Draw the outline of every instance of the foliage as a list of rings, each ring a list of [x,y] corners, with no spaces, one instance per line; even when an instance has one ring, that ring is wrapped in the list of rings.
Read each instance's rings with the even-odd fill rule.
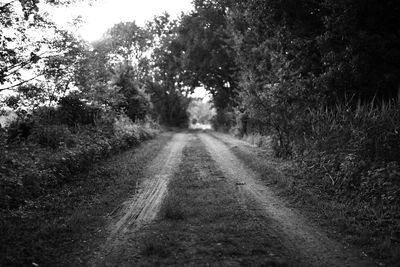
[[[122,120],[117,119],[109,132],[108,123],[103,124],[99,123],[98,126],[89,125],[85,126],[81,125],[79,131],[66,125],[59,124],[35,125],[27,140],[3,146],[0,156],[1,167],[0,174],[0,183],[2,194],[0,201],[0,209],[15,209],[26,203],[26,201],[44,194],[53,188],[57,188],[67,182],[71,175],[87,170],[93,162],[137,144],[157,134],[157,129],[152,129],[149,123],[134,124],[126,117]],[[35,188],[30,188],[33,183]]]
[[[359,214],[366,213],[367,222],[373,223],[389,240],[398,240],[395,226],[398,221],[398,161],[400,146],[398,133],[399,125],[398,95],[400,51],[398,30],[399,18],[396,14],[400,8],[399,2],[387,1],[383,4],[378,0],[320,1],[254,0],[195,0],[195,12],[183,18],[181,36],[185,51],[184,63],[190,78],[204,84],[213,94],[217,115],[213,118],[214,128],[260,140],[257,136],[271,136],[271,144],[277,156],[292,158],[299,162],[311,186],[320,189],[317,194],[328,195],[336,201],[344,204],[347,210]],[[228,82],[233,90],[227,92],[218,83]],[[189,86],[195,82],[186,78],[185,83]],[[222,95],[223,105],[218,104]]]
[[[234,94],[226,95],[222,87],[208,86],[210,90],[217,90],[224,102],[237,110],[237,114],[246,114],[251,122],[260,122],[259,131],[268,132],[275,136],[279,156],[290,156],[293,152],[291,143],[297,133],[298,127],[302,125],[301,118],[305,116],[308,108],[312,109],[316,106],[324,106],[331,107],[350,98],[354,101],[348,104],[355,108],[358,99],[369,102],[373,98],[389,100],[397,96],[399,67],[392,64],[398,57],[398,51],[394,48],[398,40],[394,27],[398,19],[395,13],[399,8],[398,4],[390,1],[382,5],[377,1],[361,2],[356,0],[344,2],[330,1],[222,1],[195,1],[196,11],[183,21],[183,30],[186,23],[190,29],[182,32],[183,39],[188,39],[186,61],[198,80],[208,85],[202,74],[209,79],[215,77],[217,81],[226,83],[227,79],[216,75],[212,63],[236,78],[231,82]],[[214,101],[218,110],[218,95],[214,94]],[[217,58],[222,55],[226,66]],[[202,48],[205,43],[215,45]],[[212,29],[214,33],[207,33],[208,28]],[[388,60],[389,52],[393,61]],[[202,50],[203,54],[196,57]]]
[[[6,263],[13,262],[33,264],[31,251],[37,249],[51,250],[48,243],[54,239],[42,236],[52,234],[53,229],[60,229],[65,225],[60,217],[44,226],[52,229],[42,229],[35,224],[20,232],[14,229],[27,226],[25,219],[40,216],[42,220],[49,214],[67,208],[58,206],[57,194],[64,194],[73,183],[76,174],[87,172],[95,162],[138,144],[160,132],[159,122],[173,126],[187,126],[188,120],[187,108],[190,101],[187,96],[190,90],[182,84],[183,71],[180,60],[181,46],[176,38],[178,21],[170,20],[168,15],[158,16],[146,27],[139,27],[133,21],[114,25],[97,43],[89,44],[76,37],[72,33],[58,28],[38,9],[40,3],[64,4],[72,1],[30,1],[20,0],[0,5],[0,83],[5,94],[0,96],[4,112],[12,109],[20,117],[5,129],[0,127],[0,198],[1,230],[9,229],[11,234],[17,232],[15,240],[5,240],[5,244],[15,244],[15,254],[7,255]],[[30,237],[37,234],[41,237],[35,239],[42,243],[29,246],[30,250],[17,242],[33,242]],[[26,213],[36,209],[36,205],[44,205],[44,211],[39,215]],[[43,38],[33,38],[30,33],[36,31],[43,33]],[[27,79],[21,73],[33,74],[33,79]],[[63,229],[62,234],[74,229]],[[12,258],[22,250],[22,255]],[[34,228],[41,233],[29,231]],[[18,221],[16,228],[12,222]],[[29,237],[23,236],[28,231]],[[46,258],[42,255],[36,258]]]
[[[349,1],[325,1],[320,4],[320,9],[324,11],[325,18],[323,22],[324,32],[317,39],[321,52],[321,60],[324,64],[324,70],[320,78],[321,85],[330,90],[336,91],[339,96],[345,94],[359,96],[363,99],[371,99],[375,96],[381,99],[396,98],[400,80],[398,74],[400,70],[398,65],[400,53],[399,47],[395,44],[400,40],[396,33],[397,25],[400,21],[396,14],[400,9],[399,3],[395,1],[386,1],[385,3],[375,0],[362,1],[353,0]]]
[[[400,146],[398,96],[400,77],[399,15],[400,5],[398,1],[358,0],[339,1],[333,0],[195,0],[193,12],[173,21],[166,13],[156,17],[144,27],[128,22],[116,24],[106,32],[102,39],[90,44],[59,28],[39,10],[39,3],[58,5],[73,2],[69,0],[17,0],[0,5],[0,84],[7,95],[2,97],[2,106],[17,111],[20,117],[5,130],[0,129],[0,158],[1,208],[16,209],[28,200],[45,194],[48,190],[66,182],[70,174],[85,170],[93,162],[109,154],[138,143],[156,132],[154,120],[164,125],[186,127],[190,117],[199,122],[210,120],[209,113],[188,98],[196,86],[204,86],[212,95],[216,114],[211,120],[215,129],[233,132],[258,144],[271,141],[276,156],[293,158],[298,162],[312,184],[339,201],[355,203],[359,210],[366,213],[382,231],[393,237],[395,217],[399,212],[398,185]],[[52,37],[34,38],[33,31],[40,31]],[[33,79],[22,77],[24,72],[32,73]]]
[[[14,141],[16,140],[20,140],[27,139],[30,135],[31,134],[34,123],[30,118],[23,119],[19,118],[11,123],[6,131],[8,136],[7,135],[7,140],[9,143]]]
[[[45,20],[45,15],[40,13],[37,7],[38,2],[33,1],[26,10],[26,20],[19,18],[18,6],[15,2],[4,6],[4,19],[11,22],[5,27],[19,32],[21,49],[17,48],[10,52],[22,58],[6,59],[1,73],[0,82],[11,86],[1,89],[7,91],[8,96],[3,99],[6,106],[15,110],[29,112],[44,106],[54,106],[62,99],[67,98],[73,93],[102,109],[125,113],[133,121],[142,120],[151,115],[155,119],[161,119],[161,123],[173,125],[187,125],[188,116],[185,111],[189,102],[186,96],[189,89],[184,87],[182,83],[183,70],[180,60],[182,53],[180,42],[177,38],[178,21],[170,19],[168,13],[157,17],[145,27],[140,27],[134,22],[118,23],[108,30],[101,40],[88,44],[77,38],[70,32],[57,28],[52,22]],[[75,123],[84,123],[81,120],[90,118],[79,118],[79,114],[86,114],[77,103],[70,103],[70,108],[65,114],[64,123],[71,125]],[[37,41],[26,36],[24,25],[50,33],[52,37]],[[31,80],[25,80],[18,74],[26,69],[36,76]],[[23,53],[29,53],[24,47],[35,49],[30,55],[33,59],[28,58]],[[2,43],[6,46],[10,45],[17,40],[11,38]],[[15,28],[19,21],[24,24],[19,28]],[[65,1],[46,1],[58,4]],[[15,90],[11,96],[7,89]],[[72,107],[77,109],[74,114]],[[23,5],[26,1],[20,1]],[[61,104],[61,110],[65,108]],[[6,64],[17,64],[12,66]]]
[[[215,115],[215,111],[212,106],[210,102],[204,102],[200,99],[192,99],[192,100],[189,105],[188,110],[192,124],[200,123],[201,124],[210,124],[211,122],[212,117]],[[195,122],[197,123],[193,123],[193,120],[197,121]]]
[[[225,108],[227,109],[217,111],[217,113],[211,120],[212,125],[215,130],[220,131],[227,132],[233,128],[235,124],[235,115],[234,111],[230,108]]]
[[[73,146],[74,141],[71,137],[70,131],[66,125],[44,125],[46,126],[40,125],[42,126],[37,126],[33,128],[32,134],[31,134],[29,139],[45,147],[49,147],[55,149],[62,145]]]
[[[344,166],[349,166],[346,162],[353,161],[360,161],[360,170],[367,171],[367,166],[386,164],[393,162],[397,162],[399,158],[400,136],[398,131],[399,123],[399,108],[395,105],[387,105],[383,104],[380,108],[371,106],[359,106],[356,110],[352,111],[347,107],[343,106],[339,106],[332,110],[317,110],[310,113],[306,121],[308,125],[303,128],[308,129],[308,133],[302,136],[301,140],[296,140],[295,145],[296,157],[301,158],[321,158],[320,155],[335,155],[335,163],[332,164],[332,170],[326,169],[328,173],[332,171],[332,177],[336,178],[331,182],[336,186],[344,184],[344,189],[353,189],[349,184],[356,184],[355,190],[360,185],[359,181],[361,173],[357,173],[358,169],[353,170],[347,169],[339,173],[334,173]],[[350,177],[355,180],[349,181]]]
[[[155,18],[153,22],[149,23],[147,27],[155,36],[156,43],[154,43],[152,58],[150,65],[152,72],[153,80],[147,80],[146,89],[150,94],[152,102],[154,106],[155,116],[159,119],[160,123],[172,126],[183,127],[187,127],[189,118],[187,110],[190,101],[187,96],[191,88],[186,88],[182,81],[186,71],[183,69],[181,60],[183,53],[181,42],[178,37],[178,21],[170,19],[168,13]]]
[[[229,35],[227,31],[227,22],[225,17],[226,13],[223,7],[207,5],[203,5],[197,4],[196,12],[183,17],[179,30],[179,39],[184,53],[182,56],[182,66],[185,72],[183,80],[186,84],[194,89],[197,86],[202,85],[212,93],[214,106],[218,110],[228,108],[232,103],[236,88],[236,81],[235,77],[236,71],[236,67],[233,49],[229,39]]]
[[[7,85],[0,90],[12,89],[46,74],[47,71],[42,69],[43,64],[46,64],[57,59],[65,62],[67,60],[76,60],[77,58],[72,59],[67,56],[63,58],[62,56],[68,54],[74,43],[68,42],[73,37],[66,32],[58,28],[55,24],[47,18],[46,14],[38,9],[40,2],[51,5],[65,5],[74,1],[72,0],[63,0],[59,1],[47,0],[43,1],[21,0],[17,1],[10,1],[0,5],[0,68],[0,85]],[[27,78],[22,75],[26,71],[36,72],[33,78]],[[36,33],[40,30],[43,37],[39,39]],[[57,69],[62,72],[62,68]],[[64,67],[68,67],[67,63]]]
[[[175,39],[176,35],[177,21],[172,21],[167,14],[157,17],[144,28],[137,26],[134,22],[117,24],[108,31],[102,40],[95,43],[93,52],[88,54],[79,69],[78,84],[82,87],[82,91],[92,100],[99,104],[104,104],[116,111],[123,111],[132,121],[141,120],[150,115],[164,124],[176,126],[183,126],[187,124],[188,117],[186,113],[188,102],[180,81],[181,72],[179,58],[180,49],[178,43]],[[94,72],[86,74],[86,69],[94,69]]]
[[[163,85],[164,84],[153,83],[149,83],[147,87],[152,93],[152,102],[154,106],[155,115],[160,123],[170,126],[181,127],[187,127],[189,118],[188,112],[187,110],[191,99],[188,98],[179,91]]]
[[[144,90],[144,85],[136,78],[137,76],[133,68],[129,65],[122,65],[117,68],[113,83],[118,89],[118,93],[120,93],[123,97],[123,101],[121,101],[114,107],[118,110],[124,110],[127,116],[134,121],[137,120],[142,120],[150,113],[151,109],[151,105],[150,98]]]
[[[137,26],[135,22],[126,22],[124,23],[119,23],[115,25],[106,32],[105,37],[111,53],[120,56],[125,60],[129,62],[139,62],[142,60],[147,49],[151,44],[153,36],[145,29]]]
[[[87,124],[94,124],[98,116],[100,116],[100,109],[90,106],[86,104],[80,99],[78,95],[68,95],[68,96],[61,98],[58,103],[59,106],[57,110],[58,115],[60,123],[66,124],[69,126],[74,126],[78,124],[86,125]]]

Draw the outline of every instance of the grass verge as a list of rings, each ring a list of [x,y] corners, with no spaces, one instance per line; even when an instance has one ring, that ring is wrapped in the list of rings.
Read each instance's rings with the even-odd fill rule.
[[[94,164],[88,172],[70,177],[70,182],[54,190],[27,203],[18,210],[8,210],[2,212],[0,222],[0,266],[31,266],[35,264],[42,266],[84,266],[88,259],[93,248],[98,246],[98,242],[105,233],[100,232],[105,223],[106,215],[111,212],[117,207],[135,190],[146,162],[155,157],[170,138],[171,134],[162,134],[159,138],[149,141],[145,144],[112,157],[107,160]]]
[[[381,229],[377,228],[373,218],[374,214],[363,213],[362,207],[358,204],[347,199],[339,199],[334,196],[334,192],[314,179],[310,179],[291,162],[272,157],[271,154],[261,149],[248,146],[239,145],[231,136],[215,133],[213,135],[221,141],[230,146],[232,151],[245,165],[259,173],[262,179],[270,186],[274,185],[275,190],[282,196],[286,198],[292,205],[305,213],[316,222],[326,229],[331,238],[340,240],[346,244],[352,244],[358,246],[367,254],[372,256],[383,263],[392,266],[396,266],[400,260],[400,248],[398,240],[392,240],[386,235],[382,235]],[[390,235],[395,237],[395,232]]]

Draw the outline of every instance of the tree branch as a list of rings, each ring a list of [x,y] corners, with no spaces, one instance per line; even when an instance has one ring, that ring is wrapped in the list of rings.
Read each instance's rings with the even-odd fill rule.
[[[9,90],[22,85],[39,77],[43,75],[44,74],[39,74],[34,77],[27,80],[25,80],[17,84],[9,86],[10,87],[0,88],[0,92],[5,90]]]
[[[4,5],[0,7],[0,11],[3,11],[9,6],[13,3],[17,1],[18,0],[14,0],[8,3],[5,3]]]
[[[31,59],[31,58],[26,60],[15,64],[11,67],[10,68],[9,72],[4,74],[1,78],[4,79],[14,74],[23,68],[30,65],[34,63]],[[41,56],[47,53],[54,52],[52,51],[46,51],[37,56],[41,58],[39,59],[51,58],[49,57],[58,56],[62,54],[56,54],[50,55],[43,57]]]
[[[52,56],[62,55],[60,54],[62,53],[56,54],[51,55],[50,53],[56,53],[58,51],[54,51],[48,50],[50,51],[46,51],[41,53],[40,54],[36,56],[40,58],[38,59],[48,58]],[[30,59],[24,60],[15,64],[9,68],[11,70],[25,64],[29,64],[33,63],[32,61],[32,57],[28,58]],[[44,57],[41,57],[47,53],[48,53],[50,54],[48,55]]]

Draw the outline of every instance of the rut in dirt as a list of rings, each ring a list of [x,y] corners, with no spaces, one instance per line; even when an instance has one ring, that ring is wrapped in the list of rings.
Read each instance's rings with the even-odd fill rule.
[[[229,149],[223,142],[210,135],[205,133],[198,134],[198,135],[216,163],[229,180],[238,186],[238,191],[237,196],[240,198],[251,198],[256,204],[258,210],[264,214],[273,232],[279,237],[281,242],[291,254],[292,258],[297,260],[301,265],[310,266],[377,266],[369,260],[361,257],[355,252],[344,248],[342,244],[331,239],[320,229],[297,212],[287,207],[268,187],[264,186],[258,178],[258,175],[244,165]]]
[[[166,145],[158,156],[147,165],[144,176],[137,192],[132,192],[132,198],[124,202],[118,209],[113,211],[110,215],[112,218],[108,227],[109,235],[104,245],[91,262],[92,266],[104,265],[109,257],[117,257],[121,248],[128,242],[127,237],[130,232],[130,236],[144,225],[151,222],[157,215],[164,198],[166,196],[168,183],[180,162],[182,157],[182,151],[187,142],[188,135],[183,133],[178,133],[173,136],[171,141]]]

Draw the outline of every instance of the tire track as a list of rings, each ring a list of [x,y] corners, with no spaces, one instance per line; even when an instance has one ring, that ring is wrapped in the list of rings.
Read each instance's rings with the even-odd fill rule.
[[[289,208],[269,189],[257,180],[258,175],[246,167],[229,149],[224,143],[208,134],[202,133],[198,135],[213,158],[229,180],[239,186],[237,194],[239,198],[247,198],[256,202],[259,210],[265,215],[272,231],[278,236],[280,240],[293,256],[291,258],[299,260],[299,265],[312,266],[377,266],[367,259],[361,258],[352,251],[344,248],[342,244],[328,238],[326,234],[317,227],[293,210]]]
[[[117,209],[110,214],[112,218],[108,228],[109,236],[103,246],[91,262],[91,266],[108,266],[109,258],[117,257],[127,244],[132,237],[136,231],[156,218],[162,202],[167,192],[168,183],[178,165],[181,161],[183,148],[185,147],[188,139],[188,134],[183,133],[179,133],[174,135],[171,141],[165,146],[161,152],[146,168],[143,180],[139,188],[132,198],[126,201]]]

